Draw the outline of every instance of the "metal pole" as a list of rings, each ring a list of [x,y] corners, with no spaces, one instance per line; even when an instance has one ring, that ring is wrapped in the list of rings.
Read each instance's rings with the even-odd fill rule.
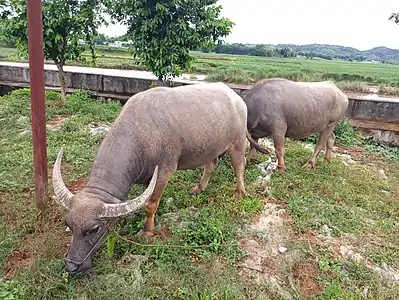
[[[47,173],[47,159],[46,136],[45,101],[44,72],[43,30],[42,27],[42,0],[27,0],[27,14],[28,36],[28,47],[30,74],[31,108],[32,118],[32,134],[33,146],[34,168],[35,196],[37,209],[40,213],[45,207],[47,199],[48,180]]]

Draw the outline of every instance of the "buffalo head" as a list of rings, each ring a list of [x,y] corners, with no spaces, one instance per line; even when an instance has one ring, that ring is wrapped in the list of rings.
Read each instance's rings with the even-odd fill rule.
[[[71,274],[88,271],[92,270],[92,260],[95,253],[101,246],[110,228],[115,222],[118,217],[130,214],[135,212],[142,208],[150,198],[154,190],[157,178],[158,170],[158,166],[156,166],[151,180],[146,190],[138,197],[130,201],[123,202],[110,195],[106,203],[93,193],[89,193],[83,190],[75,195],[70,192],[64,183],[61,174],[61,163],[63,150],[60,150],[57,157],[53,170],[52,177],[52,181],[55,197],[58,203],[68,209],[68,213],[65,221],[67,227],[72,231],[72,239],[67,253],[64,258],[66,271]]]

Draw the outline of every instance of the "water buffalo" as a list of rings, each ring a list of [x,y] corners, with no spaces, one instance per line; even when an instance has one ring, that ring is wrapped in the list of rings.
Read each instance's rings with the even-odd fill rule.
[[[93,255],[101,245],[109,229],[118,217],[133,213],[145,206],[145,224],[141,234],[148,237],[153,235],[154,227],[154,218],[161,196],[175,170],[193,169],[204,165],[203,174],[198,184],[190,192],[196,194],[204,191],[218,162],[218,156],[225,152],[229,154],[236,178],[235,196],[239,198],[245,194],[244,177],[246,138],[259,151],[263,150],[251,138],[246,130],[247,108],[241,97],[223,83],[200,84],[173,88],[158,87],[134,95],[127,102],[100,146],[96,155],[88,183],[81,191],[73,195],[64,184],[61,173],[62,148],[58,155],[53,169],[52,182],[56,200],[69,210],[66,219],[66,225],[72,230],[72,241],[65,257],[66,271],[72,273],[91,271]],[[131,201],[125,201],[132,184],[149,184],[144,193]]]
[[[330,161],[335,138],[333,131],[338,122],[344,115],[348,106],[348,98],[332,81],[314,82],[296,82],[285,79],[275,78],[262,80],[256,84],[244,95],[243,100],[247,105],[248,113],[247,128],[252,138],[257,142],[259,138],[271,136],[274,142],[279,170],[284,171],[286,167],[284,161],[284,139],[287,137],[297,140],[306,138],[315,133],[320,133],[312,158],[302,167],[306,168],[314,167],[320,151],[326,146],[325,160]],[[251,150],[248,156],[248,160],[252,159],[256,150],[251,144]]]

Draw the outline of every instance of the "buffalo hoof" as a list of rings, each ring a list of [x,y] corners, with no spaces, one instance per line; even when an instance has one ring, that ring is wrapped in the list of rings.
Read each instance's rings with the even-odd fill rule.
[[[282,166],[280,165],[277,166],[277,171],[280,173],[284,173],[286,169],[285,165]]]
[[[137,236],[140,238],[145,239],[143,240],[148,240],[152,238],[154,234],[154,232],[152,231],[142,229],[138,232]]]
[[[331,163],[331,157],[327,157],[329,158],[324,158],[324,161],[327,163]]]
[[[310,161],[308,162],[304,165],[301,167],[304,169],[310,169],[314,168],[315,164],[314,162]]]
[[[189,195],[196,195],[201,193],[202,192],[198,186],[194,187],[189,193]]]
[[[240,190],[236,190],[238,191],[235,191],[234,196],[238,199],[240,199],[244,197],[245,196],[245,192]]]

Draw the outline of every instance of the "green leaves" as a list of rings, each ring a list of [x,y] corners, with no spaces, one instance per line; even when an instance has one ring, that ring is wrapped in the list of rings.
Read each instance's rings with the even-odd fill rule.
[[[209,48],[229,34],[234,23],[228,19],[220,17],[221,6],[216,6],[217,0],[162,0],[158,1],[150,0],[106,0],[105,5],[109,14],[115,20],[128,25],[128,37],[133,41],[132,50],[139,63],[148,67],[160,80],[164,81],[171,77],[179,76],[183,71],[190,68],[193,57],[189,54],[189,50],[195,50],[199,48]]]
[[[67,60],[79,61],[87,47],[90,49],[93,65],[96,58],[94,48],[94,40],[97,35],[97,29],[101,23],[105,23],[101,15],[103,7],[97,0],[42,0],[43,37],[44,53],[45,59],[53,61],[59,70],[59,77],[63,102],[65,99],[65,82],[62,69]],[[21,55],[28,56],[28,32],[27,27],[26,4],[26,0],[0,0],[4,2],[0,8],[0,12],[6,7],[6,13],[2,13],[1,24],[6,38],[14,39],[20,56]]]
[[[102,6],[95,0],[74,1],[62,0],[43,0],[42,4],[44,54],[46,59],[51,59],[58,65],[64,65],[66,60],[78,60],[86,47],[93,48],[93,41],[97,34],[97,28],[103,21],[101,16]],[[11,38],[15,38],[19,52],[26,52],[28,44],[27,19],[26,16],[26,0],[4,0],[5,5],[10,12],[4,22],[5,30],[5,35]],[[91,59],[95,59],[94,52]]]

